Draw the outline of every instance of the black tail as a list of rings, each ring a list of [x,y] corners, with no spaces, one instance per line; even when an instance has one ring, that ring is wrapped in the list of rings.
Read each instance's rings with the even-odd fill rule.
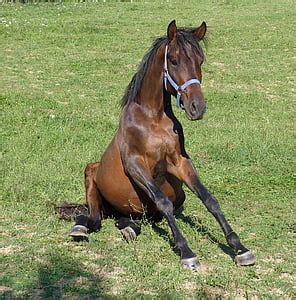
[[[78,215],[87,215],[89,214],[88,210],[88,206],[86,204],[82,205],[83,204],[66,203],[62,203],[62,204],[55,206],[55,211],[59,216],[62,219],[69,220],[67,221],[74,220],[75,220]]]

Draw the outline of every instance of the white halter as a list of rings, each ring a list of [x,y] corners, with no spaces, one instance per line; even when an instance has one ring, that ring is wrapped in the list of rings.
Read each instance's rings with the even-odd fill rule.
[[[179,86],[173,79],[170,75],[168,71],[167,64],[167,58],[168,46],[167,44],[165,49],[164,66],[164,81],[166,91],[167,89],[167,81],[169,81],[169,82],[173,88],[177,91],[176,103],[177,107],[184,108],[184,106],[182,102],[181,101],[181,93],[189,86],[193,84],[201,84],[201,82],[197,79],[196,78],[186,81],[183,85]]]

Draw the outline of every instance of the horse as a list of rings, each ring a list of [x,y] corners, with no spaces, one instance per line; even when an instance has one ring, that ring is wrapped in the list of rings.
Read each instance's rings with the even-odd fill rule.
[[[101,227],[101,220],[107,216],[115,216],[117,221],[116,225],[121,231],[127,241],[135,240],[140,232],[140,219],[144,214],[149,219],[157,221],[165,217],[172,232],[175,247],[180,256],[180,264],[193,271],[198,271],[200,264],[177,225],[174,214],[183,204],[185,200],[185,194],[182,187],[184,183],[200,199],[207,209],[216,219],[224,233],[227,243],[235,253],[234,262],[240,267],[255,264],[255,257],[242,243],[226,219],[217,200],[208,190],[201,181],[200,177],[184,147],[184,136],[181,124],[174,114],[171,101],[171,96],[176,97],[176,106],[184,110],[187,118],[192,121],[201,120],[206,110],[206,101],[201,89],[202,75],[201,68],[205,58],[201,43],[205,38],[207,26],[204,21],[199,27],[191,28],[177,28],[175,19],[167,26],[167,35],[156,39],[150,49],[144,57],[136,73],[129,84],[122,99],[122,112],[119,123],[119,127],[113,139],[98,162],[87,164],[85,171],[85,179],[87,211],[77,215],[75,224],[70,234],[75,240],[87,239],[89,233],[99,231]],[[79,207],[75,205],[69,209],[73,212],[73,208]]]

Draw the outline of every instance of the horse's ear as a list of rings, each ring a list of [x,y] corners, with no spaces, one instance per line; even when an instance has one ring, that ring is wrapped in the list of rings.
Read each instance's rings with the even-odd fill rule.
[[[203,39],[205,35],[207,30],[207,26],[205,22],[201,22],[203,23],[195,30],[195,34],[197,38],[199,41],[203,40]]]
[[[167,31],[167,36],[169,40],[170,41],[171,41],[176,37],[177,33],[177,29],[175,20],[173,20],[173,22],[172,20],[168,26]]]

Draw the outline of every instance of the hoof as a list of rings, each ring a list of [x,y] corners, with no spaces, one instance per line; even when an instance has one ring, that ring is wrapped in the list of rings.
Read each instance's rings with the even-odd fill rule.
[[[135,240],[137,236],[134,230],[129,226],[126,227],[120,230],[123,236],[127,242],[130,242]]]
[[[239,266],[246,266],[255,264],[256,260],[255,256],[249,251],[248,251],[244,253],[236,256],[234,260],[235,260],[235,263]]]
[[[181,263],[184,267],[189,269],[194,272],[197,272],[199,269],[200,265],[196,257],[192,257],[194,258],[189,258],[181,259]]]
[[[70,234],[74,240],[75,241],[88,241],[88,235],[87,231],[88,231],[87,227],[86,227],[82,225],[74,225],[74,226],[71,231]]]

